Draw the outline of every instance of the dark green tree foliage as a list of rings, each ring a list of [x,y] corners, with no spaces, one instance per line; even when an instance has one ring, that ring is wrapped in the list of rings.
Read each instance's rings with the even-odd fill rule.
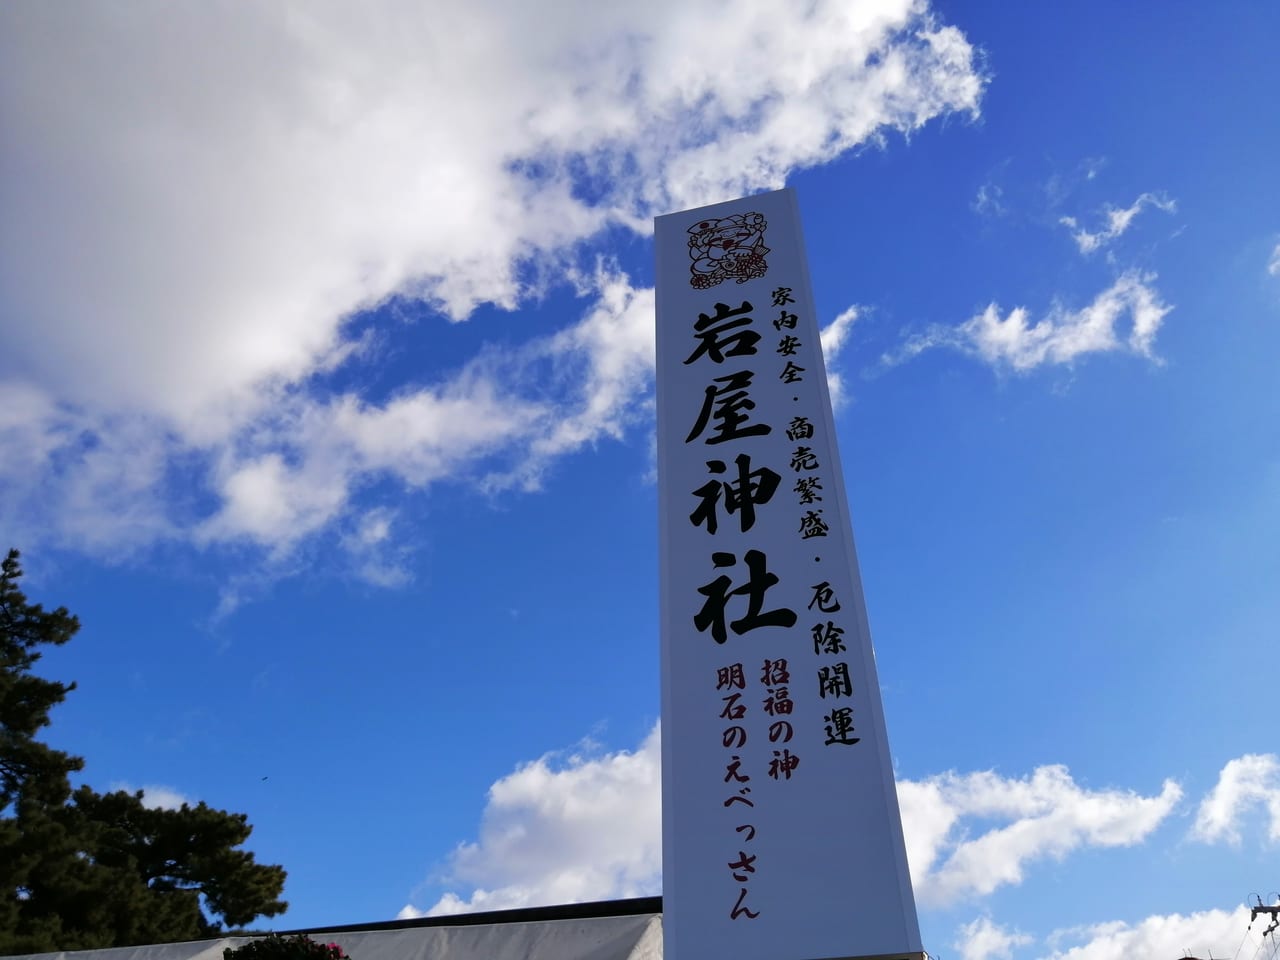
[[[253,940],[237,948],[224,948],[223,960],[350,960],[343,948],[336,943],[321,944],[302,934],[285,937],[272,934]]]
[[[174,810],[149,809],[142,804],[143,792],[98,794],[85,785],[72,791],[68,775],[83,768],[83,760],[49,748],[35,737],[49,722],[49,711],[76,687],[40,678],[30,672],[45,644],[63,644],[79,630],[78,620],[63,608],[49,611],[27,601],[17,584],[22,575],[17,551],[10,551],[0,570],[0,954],[83,949],[197,939],[221,934],[223,923],[241,927],[257,917],[281,914],[288,905],[279,899],[286,875],[281,866],[257,864],[252,853],[238,849],[252,833],[246,816],[213,809],[203,803]]]
[[[17,583],[21,576],[18,551],[12,549],[0,566],[0,814],[8,809],[25,787],[28,794],[43,791],[41,798],[55,803],[65,799],[68,792],[67,775],[82,768],[84,761],[54,750],[34,739],[37,732],[49,723],[49,711],[76,687],[36,677],[29,671],[41,657],[40,646],[65,644],[79,629],[79,621],[64,608],[46,612],[40,604],[28,604]]]

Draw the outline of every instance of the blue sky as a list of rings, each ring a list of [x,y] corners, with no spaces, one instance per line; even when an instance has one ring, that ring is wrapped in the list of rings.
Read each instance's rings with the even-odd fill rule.
[[[48,731],[54,745],[84,755],[88,783],[146,789],[155,802],[203,801],[250,815],[254,852],[289,869],[284,928],[659,892],[657,504],[654,459],[652,216],[784,185],[797,189],[836,394],[838,428],[926,949],[962,960],[1274,955],[1239,905],[1280,888],[1280,764],[1274,731],[1280,466],[1274,364],[1280,352],[1280,225],[1274,4],[690,3],[485,3],[195,7],[5,4],[0,13],[0,545],[23,549],[29,595],[80,614],[80,638],[42,661],[47,674],[80,683]]]

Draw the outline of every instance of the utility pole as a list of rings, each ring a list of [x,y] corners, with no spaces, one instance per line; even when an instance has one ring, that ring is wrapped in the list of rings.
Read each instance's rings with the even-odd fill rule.
[[[1251,924],[1261,915],[1265,914],[1270,916],[1271,920],[1270,924],[1262,933],[1263,938],[1272,933],[1280,926],[1280,903],[1269,906],[1263,904],[1261,897],[1255,893],[1256,905],[1251,906]]]
[[[1261,915],[1270,917],[1270,923],[1262,932],[1262,939],[1274,934],[1276,930],[1280,928],[1280,895],[1270,895],[1278,902],[1269,906],[1264,904],[1260,895],[1254,893],[1253,897],[1256,902],[1251,904],[1246,903],[1250,910],[1250,917],[1249,928]],[[1183,957],[1179,960],[1203,960],[1185,951]],[[1208,960],[1216,960],[1210,950]]]

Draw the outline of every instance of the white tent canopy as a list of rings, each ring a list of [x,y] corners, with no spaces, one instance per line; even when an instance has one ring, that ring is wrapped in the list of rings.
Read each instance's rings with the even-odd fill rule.
[[[608,904],[591,904],[581,911],[572,906],[537,910],[525,910],[386,924],[371,924],[372,929],[341,927],[331,931],[303,930],[316,942],[338,944],[355,960],[662,960],[661,912],[585,916],[573,914],[597,912]],[[156,945],[24,955],[14,960],[222,960],[223,949],[247,943],[249,937],[229,937],[220,939]],[[648,906],[642,900],[629,903]]]

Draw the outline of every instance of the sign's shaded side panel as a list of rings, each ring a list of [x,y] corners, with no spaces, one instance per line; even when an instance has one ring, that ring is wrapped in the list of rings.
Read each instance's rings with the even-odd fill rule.
[[[879,769],[879,783],[884,793],[885,811],[885,827],[897,864],[896,876],[901,900],[904,942],[893,951],[923,954],[915,903],[905,851],[905,843],[874,653],[848,504],[846,487],[820,340],[815,337],[814,346],[822,373],[820,385],[821,397],[820,405],[831,447],[831,474],[837,493],[842,535],[854,602],[851,613],[856,616],[865,681],[865,694],[868,715],[875,719],[868,733],[876,737]],[[793,190],[783,191],[788,198],[805,291],[812,292],[809,264],[796,195]],[[815,312],[811,317],[815,334],[819,329],[817,316]],[[859,956],[866,958],[875,955],[860,951]]]
[[[720,955],[753,960],[918,953],[920,946],[879,695],[794,194],[782,191],[657,219],[658,450],[661,559],[665,952],[673,960]]]

